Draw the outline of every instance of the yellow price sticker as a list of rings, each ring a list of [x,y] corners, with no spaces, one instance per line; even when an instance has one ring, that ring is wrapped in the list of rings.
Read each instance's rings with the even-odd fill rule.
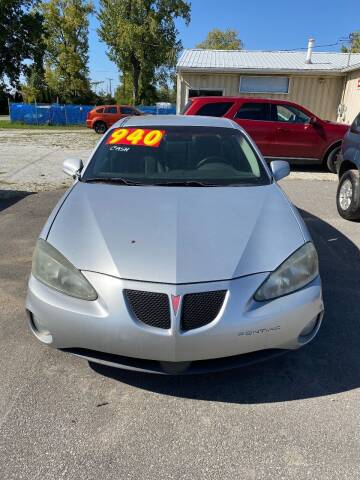
[[[109,137],[106,143],[110,145],[116,145],[120,144],[125,145],[133,145],[151,147],[159,147],[160,144],[164,136],[165,132],[164,130],[149,129],[131,128],[120,128],[114,130]]]

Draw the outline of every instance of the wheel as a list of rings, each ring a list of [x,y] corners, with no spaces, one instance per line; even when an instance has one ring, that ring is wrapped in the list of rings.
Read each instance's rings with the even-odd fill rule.
[[[326,163],[328,170],[332,173],[336,173],[336,164],[337,158],[340,152],[341,148],[341,146],[337,146],[339,147],[336,147],[329,152],[326,158]]]
[[[342,176],[339,183],[337,191],[337,208],[339,213],[344,219],[351,220],[360,220],[360,172],[356,168],[345,172]]]
[[[94,127],[93,127],[96,133],[100,134],[104,134],[106,132],[107,128],[105,122],[101,121],[97,121],[94,125]]]

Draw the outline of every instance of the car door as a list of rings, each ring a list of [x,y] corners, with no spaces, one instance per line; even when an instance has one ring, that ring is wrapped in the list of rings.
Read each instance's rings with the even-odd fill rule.
[[[104,108],[104,119],[108,127],[109,127],[114,123],[119,120],[121,116],[119,112],[119,107],[117,106],[109,106]]]
[[[234,121],[246,130],[255,142],[262,153],[265,157],[273,155],[273,145],[276,132],[275,127],[270,120],[270,103],[264,102],[256,102],[249,98],[249,101],[245,101],[240,104],[234,117]]]
[[[271,109],[272,122],[275,126],[276,133],[273,152],[273,156],[279,158],[320,160],[324,146],[323,131],[312,120],[310,116],[303,111],[293,105],[273,103]]]
[[[343,154],[344,160],[348,160],[360,164],[360,112],[359,115],[356,117],[344,139],[343,146]]]

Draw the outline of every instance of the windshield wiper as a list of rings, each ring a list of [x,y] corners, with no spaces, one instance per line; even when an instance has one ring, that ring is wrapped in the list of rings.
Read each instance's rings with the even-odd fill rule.
[[[120,177],[90,177],[89,179],[81,180],[82,182],[87,183],[111,183],[125,185],[133,186],[134,185],[147,185],[142,183],[127,179]]]
[[[208,183],[203,182],[194,180],[190,180],[186,181],[171,181],[165,182],[155,183],[152,185],[161,186],[174,186],[199,187],[213,187],[220,186],[220,185]]]

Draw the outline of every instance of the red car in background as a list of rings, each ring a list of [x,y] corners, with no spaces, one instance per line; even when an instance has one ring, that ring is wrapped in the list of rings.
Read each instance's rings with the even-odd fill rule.
[[[331,172],[336,172],[335,162],[341,148],[342,140],[348,129],[347,125],[340,124],[323,120],[303,107],[291,102],[273,99],[257,98],[225,97],[191,97],[181,113],[188,115],[196,115],[225,117],[233,120],[245,129],[255,141],[266,160],[283,159],[292,163],[304,163],[325,164]]]
[[[86,126],[89,128],[94,129],[97,133],[101,134],[105,133],[110,126],[123,117],[136,115],[137,116],[144,114],[134,106],[124,105],[102,105],[95,108],[88,113],[86,122]]]

